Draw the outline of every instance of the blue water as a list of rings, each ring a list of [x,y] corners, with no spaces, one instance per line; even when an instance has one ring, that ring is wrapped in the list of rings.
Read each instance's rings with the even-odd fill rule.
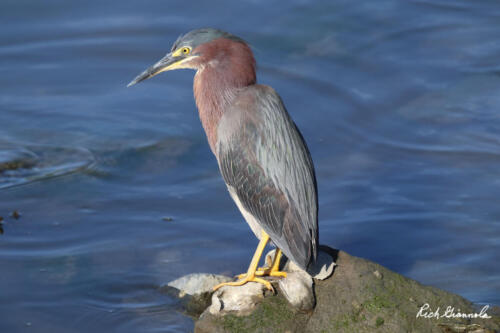
[[[0,237],[0,332],[80,332],[84,331],[165,332],[191,331],[194,322],[181,313],[178,301],[158,291],[160,286],[187,273],[200,272],[235,274],[245,270],[257,242],[226,191],[200,125],[192,94],[192,71],[168,72],[127,90],[126,83],[165,54],[178,35],[197,27],[216,26],[249,40],[259,63],[258,80],[277,89],[306,139],[316,165],[320,203],[320,242],[377,262],[421,282],[455,292],[477,303],[500,304],[500,166],[500,4],[496,1],[317,1],[290,1],[272,5],[266,1],[160,2],[156,1],[84,2],[26,0],[0,2],[0,164],[13,161],[25,164],[0,172],[0,216],[4,217]],[[22,216],[17,220],[8,215],[16,209]]]

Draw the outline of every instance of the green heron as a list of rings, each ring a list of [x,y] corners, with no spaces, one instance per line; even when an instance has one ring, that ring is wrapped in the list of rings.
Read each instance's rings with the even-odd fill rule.
[[[303,137],[288,113],[280,97],[272,87],[256,84],[255,60],[251,49],[244,40],[221,30],[209,28],[194,30],[178,38],[167,55],[134,79],[128,87],[165,71],[186,68],[196,70],[193,87],[194,95],[202,124],[207,136],[210,147],[217,159],[220,171],[231,196],[255,235],[260,241],[246,274],[241,274],[238,281],[217,285],[214,290],[224,285],[242,285],[250,281],[258,282],[273,290],[270,282],[258,276],[272,276],[285,277],[286,273],[279,270],[280,261],[282,252],[304,270],[316,260],[318,240],[318,222],[317,187],[313,162]],[[269,267],[258,268],[263,251],[270,239],[278,249]]]

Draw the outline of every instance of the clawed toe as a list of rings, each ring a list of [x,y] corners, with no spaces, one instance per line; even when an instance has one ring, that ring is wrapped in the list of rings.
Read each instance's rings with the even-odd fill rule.
[[[266,288],[274,293],[274,289],[270,282],[264,279],[253,276],[254,277],[249,277],[245,276],[248,274],[240,274],[240,276],[243,275],[243,276],[244,277],[237,281],[231,282],[227,282],[219,284],[214,287],[213,286],[213,291],[215,291],[224,286],[240,286],[245,284],[248,282],[255,282],[263,284]]]

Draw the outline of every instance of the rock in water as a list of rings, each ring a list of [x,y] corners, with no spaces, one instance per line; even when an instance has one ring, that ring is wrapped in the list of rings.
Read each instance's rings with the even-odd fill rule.
[[[232,279],[226,276],[220,275],[198,273],[194,273],[182,277],[168,283],[167,285],[160,288],[160,292],[165,293],[173,297],[180,297],[180,306],[186,314],[194,318],[198,318],[202,312],[206,310],[211,303],[212,293],[213,292],[212,288],[219,283],[231,281]]]
[[[294,292],[286,284],[285,280],[279,283],[280,289],[276,295],[253,298],[253,310],[241,313],[236,310],[224,312],[224,296],[212,302],[219,311],[205,310],[195,324],[195,333],[210,332],[371,332],[422,332],[429,333],[482,332],[489,333],[500,329],[500,309],[490,307],[487,313],[489,319],[473,318],[434,318],[416,317],[423,305],[428,304],[433,313],[439,308],[442,316],[448,306],[453,307],[462,314],[480,313],[481,309],[459,296],[431,287],[422,285],[368,260],[351,256],[343,252],[323,247],[323,252],[329,253],[337,263],[334,273],[331,277],[324,280],[314,279],[316,302],[314,309],[307,311],[301,311],[302,307],[310,307],[302,296],[298,302]],[[291,271],[290,276],[291,280],[296,279],[295,272]],[[304,281],[302,277],[298,277],[299,281]]]
[[[207,311],[212,315],[222,316],[230,313],[240,315],[249,314],[264,297],[266,292],[263,284],[251,282],[241,286],[224,286],[210,296],[213,287],[220,283],[233,280],[227,276],[208,274],[189,274],[171,282],[162,289],[183,299],[183,306],[189,314],[195,316],[203,311],[207,307],[211,297],[211,304]],[[284,260],[285,264],[283,270],[288,272],[287,278],[276,279],[272,282],[278,281],[280,291],[295,309],[307,311],[312,310],[315,304],[315,299],[313,287],[313,280],[310,274],[289,261]],[[333,258],[325,252],[319,251],[317,264],[311,271],[314,276],[323,279],[332,274],[334,265]],[[275,249],[266,255],[266,264],[270,266],[275,254]]]
[[[37,155],[25,149],[6,149],[0,149],[0,173],[7,170],[12,170],[26,168],[32,168],[36,163],[37,159]]]
[[[229,277],[221,275],[209,274],[198,273],[194,273],[182,277],[168,283],[168,286],[175,288],[179,290],[179,297],[182,297],[187,294],[193,296],[202,294],[207,292],[211,292],[214,286],[220,283],[231,281],[232,279]]]

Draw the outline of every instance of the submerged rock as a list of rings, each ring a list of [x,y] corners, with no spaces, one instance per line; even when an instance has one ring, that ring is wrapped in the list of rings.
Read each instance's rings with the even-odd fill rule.
[[[196,296],[208,292],[212,292],[212,288],[218,284],[225,282],[233,280],[229,277],[221,275],[198,273],[194,273],[182,277],[168,283],[168,286],[179,290],[179,297],[183,297],[185,295]]]
[[[33,167],[36,163],[38,158],[36,154],[25,149],[2,149],[0,152],[0,173],[7,170],[13,170]]]
[[[453,307],[455,314],[473,314],[482,312],[475,305],[461,297],[432,287],[422,285],[368,260],[351,256],[344,252],[322,247],[323,252],[333,257],[338,265],[332,276],[324,280],[314,279],[314,294],[307,294],[313,287],[304,282],[308,279],[299,271],[291,271],[287,279],[273,281],[277,294],[265,293],[260,285],[252,283],[239,287],[223,287],[212,296],[212,303],[201,315],[195,324],[195,332],[385,332],[493,332],[500,329],[500,316],[498,308],[486,308],[486,315],[492,318],[456,318],[444,315],[447,307]],[[423,314],[436,313],[440,313],[440,318],[426,318]],[[315,295],[315,307],[311,306],[311,299],[300,295]],[[429,310],[422,311],[427,305]]]
[[[11,212],[10,216],[13,218],[17,220],[18,219],[22,216],[21,215],[17,210],[13,210],[15,211]]]
[[[186,313],[194,318],[198,318],[202,312],[206,310],[211,303],[212,299],[212,288],[219,283],[231,281],[232,279],[226,276],[220,275],[200,273],[196,273],[187,275],[175,280],[160,288],[160,291],[180,299],[180,306]]]

